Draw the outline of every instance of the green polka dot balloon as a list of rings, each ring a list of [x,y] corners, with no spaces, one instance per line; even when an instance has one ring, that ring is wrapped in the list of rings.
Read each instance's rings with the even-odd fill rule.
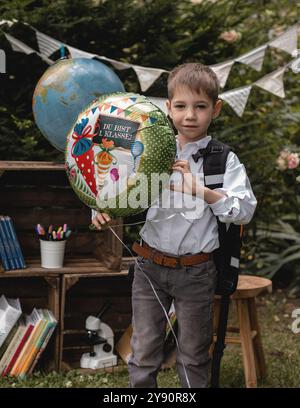
[[[176,141],[172,126],[163,111],[144,96],[133,93],[114,93],[101,96],[88,105],[78,116],[77,120],[68,133],[66,149],[66,168],[70,184],[78,196],[85,204],[94,209],[106,212],[112,217],[121,217],[133,215],[142,211],[153,203],[168,183],[172,165],[175,159],[176,151]]]

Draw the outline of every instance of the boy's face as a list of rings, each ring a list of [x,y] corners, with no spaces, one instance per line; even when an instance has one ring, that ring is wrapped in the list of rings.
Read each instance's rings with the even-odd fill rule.
[[[219,100],[214,104],[212,100],[203,92],[199,94],[193,91],[186,86],[181,86],[176,88],[172,99],[167,101],[167,106],[169,114],[173,121],[174,125],[178,132],[178,134],[184,142],[192,142],[204,138],[207,134],[207,130],[213,118],[215,118],[219,115],[223,101]]]

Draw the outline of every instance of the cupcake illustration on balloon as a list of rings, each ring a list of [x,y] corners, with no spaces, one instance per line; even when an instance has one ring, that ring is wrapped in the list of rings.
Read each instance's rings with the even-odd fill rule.
[[[105,138],[102,138],[102,141],[100,145],[101,151],[96,155],[95,160],[95,161],[97,165],[97,177],[96,175],[97,182],[97,186],[99,192],[102,188],[103,188],[105,179],[107,175],[112,164],[116,164],[117,161],[111,152],[114,148],[114,141],[109,141]]]

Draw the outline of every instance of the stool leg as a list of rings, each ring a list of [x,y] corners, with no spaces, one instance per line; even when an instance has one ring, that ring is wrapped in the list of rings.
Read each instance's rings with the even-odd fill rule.
[[[257,315],[257,311],[256,307],[255,298],[251,298],[249,299],[248,300],[248,304],[251,328],[257,332],[257,334],[253,340],[253,342],[257,372],[259,376],[261,378],[265,376],[267,371],[262,343],[259,325]]]
[[[254,354],[253,343],[251,335],[251,330],[249,314],[248,305],[246,299],[237,299],[236,301],[238,316],[239,323],[241,344],[242,348],[243,362],[245,374],[245,380],[247,388],[257,388],[257,383]]]

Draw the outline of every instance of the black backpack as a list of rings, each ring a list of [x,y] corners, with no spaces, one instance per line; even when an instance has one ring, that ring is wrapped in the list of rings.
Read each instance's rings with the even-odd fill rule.
[[[220,247],[213,253],[214,260],[218,273],[216,291],[216,295],[231,295],[236,289],[238,280],[241,242],[243,228],[239,225],[231,224],[227,225],[219,221],[217,216]],[[199,157],[203,156],[203,162],[204,184],[211,189],[222,188],[227,158],[230,151],[230,147],[212,138],[205,149],[199,149],[197,153],[192,156],[197,163]]]
[[[225,338],[227,325],[230,296],[236,289],[238,283],[240,254],[243,230],[243,226],[232,224],[227,225],[219,221],[217,216],[219,239],[219,248],[213,252],[213,256],[217,271],[217,283],[215,291],[216,295],[221,295],[220,306],[219,324],[217,331],[217,341],[214,348],[212,364],[211,383],[211,387],[215,388],[219,387],[220,364],[225,347]],[[223,186],[223,181],[226,167],[226,163],[230,148],[226,145],[212,138],[205,149],[199,149],[197,153],[192,156],[196,162],[202,155],[203,161],[204,184],[211,189],[220,188]]]

